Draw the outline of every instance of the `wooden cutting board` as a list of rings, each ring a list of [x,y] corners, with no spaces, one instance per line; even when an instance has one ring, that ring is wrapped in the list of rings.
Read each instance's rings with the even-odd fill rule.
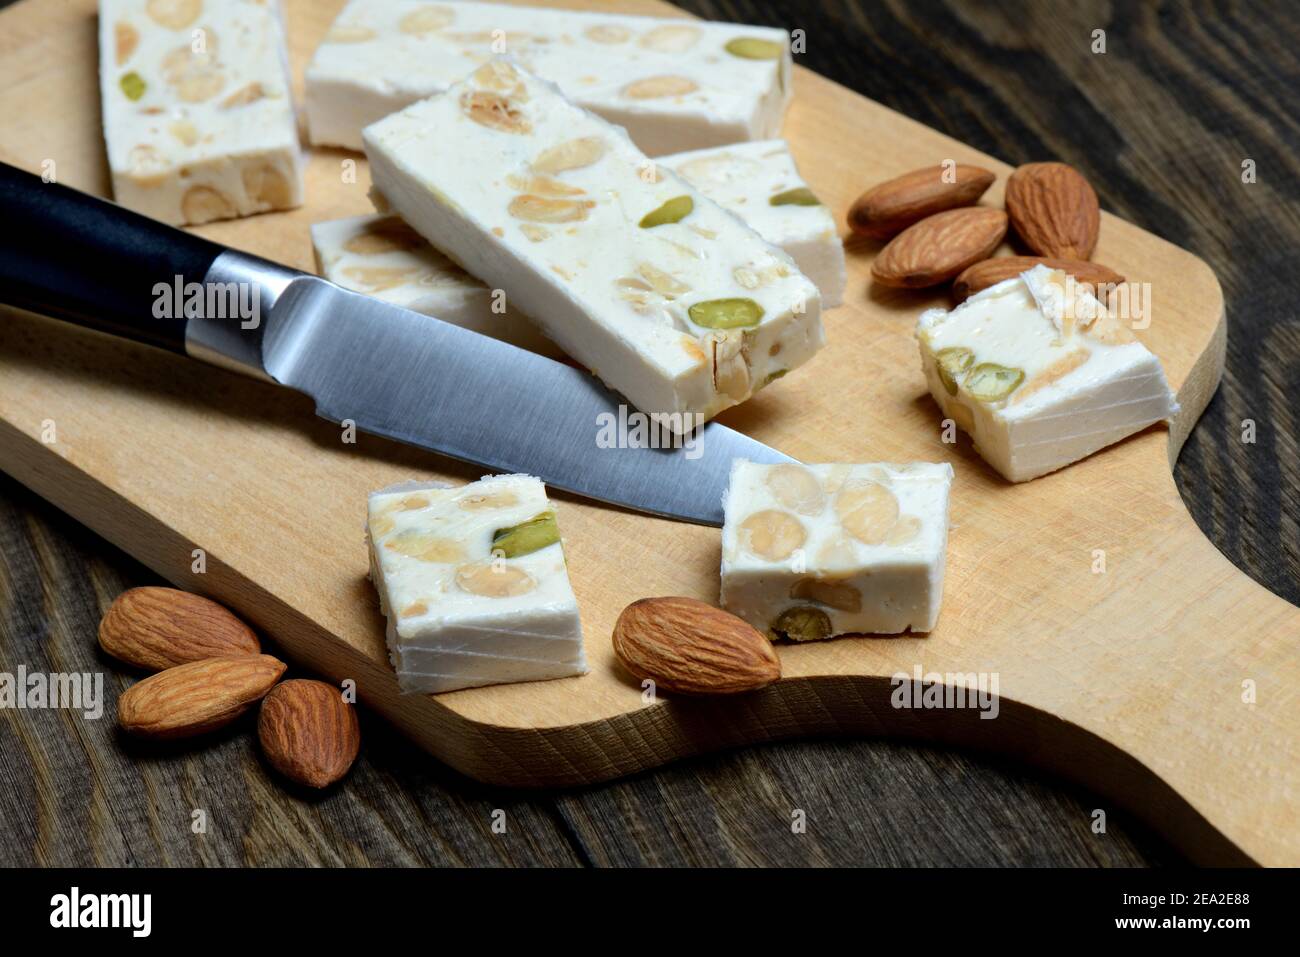
[[[617,669],[608,640],[617,613],[636,597],[673,594],[717,600],[719,533],[559,497],[558,508],[593,671],[581,678],[416,697],[401,697],[385,658],[382,619],[368,581],[362,526],[366,492],[410,477],[470,481],[477,470],[367,436],[347,446],[307,399],[190,361],[33,317],[8,314],[0,325],[0,465],[8,472],[181,587],[208,594],[239,611],[298,663],[335,680],[356,679],[362,698],[443,761],[480,780],[509,785],[573,785],[603,780],[711,749],[796,735],[850,733],[925,738],[1012,755],[1085,784],[1139,814],[1196,860],[1300,865],[1300,613],[1232,567],[1195,527],[1171,478],[1171,463],[1220,380],[1226,336],[1222,294],[1213,272],[1197,257],[1112,216],[1105,216],[1096,259],[1152,286],[1152,325],[1139,335],[1162,360],[1183,408],[1171,429],[1154,428],[1067,470],[1018,487],[1000,480],[963,444],[942,444],[938,411],[926,394],[912,335],[915,316],[943,296],[874,291],[867,280],[875,246],[850,242],[848,304],[826,315],[829,345],[814,361],[722,420],[805,461],[950,460],[956,469],[946,599],[939,628],[926,638],[848,639],[780,650],[786,678],[766,691],[731,700],[643,702],[639,687]],[[94,0],[26,0],[0,14],[0,158],[32,170],[53,159],[61,182],[100,194],[109,192],[99,124]],[[805,176],[841,220],[853,197],[876,180],[947,159],[1008,167],[802,69],[785,131]],[[311,155],[306,209],[204,227],[204,236],[310,270],[310,222],[369,211],[364,158],[320,149]],[[980,720],[974,711],[894,709],[890,675],[996,673],[1002,700],[997,720]],[[342,1],[288,1],[291,55],[297,78]],[[629,12],[673,12],[649,0],[619,4]],[[340,163],[358,159],[359,182],[344,184]],[[191,572],[196,547],[207,553],[206,573]],[[984,201],[1001,204],[1001,181]]]

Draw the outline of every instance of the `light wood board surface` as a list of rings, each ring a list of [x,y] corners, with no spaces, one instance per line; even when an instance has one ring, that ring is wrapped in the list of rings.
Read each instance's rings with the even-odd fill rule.
[[[719,533],[557,497],[571,575],[581,606],[592,673],[580,678],[421,697],[399,696],[384,654],[382,620],[368,582],[362,528],[366,492],[411,477],[472,480],[477,470],[367,436],[345,446],[334,426],[314,418],[310,400],[195,363],[37,318],[7,315],[0,327],[0,466],[177,584],[218,598],[245,616],[297,661],[337,680],[355,678],[364,700],[453,767],[482,780],[527,786],[605,780],[692,753],[759,740],[830,731],[922,737],[1007,753],[1085,783],[1133,808],[1198,861],[1300,864],[1300,696],[1295,655],[1300,613],[1235,570],[1194,527],[1172,481],[1169,464],[1219,381],[1226,331],[1219,283],[1199,258],[1108,215],[1095,258],[1152,287],[1152,324],[1139,335],[1162,360],[1183,408],[1172,430],[1153,429],[1060,473],[1017,487],[1001,481],[963,444],[941,443],[938,411],[926,395],[911,331],[916,314],[942,297],[874,291],[867,280],[874,245],[850,243],[849,304],[826,315],[829,345],[814,361],[721,420],[805,461],[948,460],[956,467],[947,587],[940,627],[927,638],[851,639],[780,650],[786,678],[766,691],[735,700],[642,702],[639,687],[615,666],[607,636],[622,606],[646,595],[683,594],[716,601]],[[34,170],[51,158],[63,183],[101,194],[108,192],[97,99],[94,4],[88,0],[25,0],[0,16],[0,159]],[[804,175],[839,219],[861,189],[888,176],[945,159],[1005,166],[801,69],[785,131]],[[307,208],[202,228],[211,239],[310,270],[310,222],[369,211],[364,159],[355,185],[340,176],[341,151],[314,151],[309,167]],[[892,709],[890,674],[930,673],[996,672],[1002,697],[999,719],[981,721],[973,711]],[[291,58],[297,79],[340,3],[288,3]],[[190,573],[196,546],[208,553],[206,574]],[[669,12],[656,3],[624,3],[628,11]],[[1105,550],[1106,573],[1094,574],[1095,550]],[[1001,203],[1001,181],[983,201]],[[58,441],[41,441],[51,422]]]

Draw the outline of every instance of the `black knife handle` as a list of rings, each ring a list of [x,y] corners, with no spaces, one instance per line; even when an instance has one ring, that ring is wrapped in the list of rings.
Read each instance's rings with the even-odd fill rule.
[[[83,325],[178,352],[185,352],[186,319],[155,317],[160,282],[174,288],[177,275],[185,282],[203,282],[214,260],[225,250],[223,246],[94,197],[0,162],[0,303]]]

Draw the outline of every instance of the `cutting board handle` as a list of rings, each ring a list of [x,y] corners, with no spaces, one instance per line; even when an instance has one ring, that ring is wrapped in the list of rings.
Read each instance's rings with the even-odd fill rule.
[[[185,352],[186,320],[174,307],[176,283],[202,282],[223,246],[0,162],[0,250],[0,303],[83,325],[177,352]]]

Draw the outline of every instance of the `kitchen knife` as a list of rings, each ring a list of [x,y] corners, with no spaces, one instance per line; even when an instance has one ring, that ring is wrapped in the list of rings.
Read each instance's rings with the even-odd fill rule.
[[[223,246],[0,162],[0,303],[86,326],[176,352],[306,393],[324,418],[502,472],[534,474],[550,485],[587,497],[662,516],[713,525],[722,523],[722,501],[733,457],[768,463],[792,459],[731,429],[709,422],[677,448],[626,447],[627,402],[584,372],[468,330],[343,289],[323,279]],[[155,314],[189,299],[189,315],[161,319]]]

